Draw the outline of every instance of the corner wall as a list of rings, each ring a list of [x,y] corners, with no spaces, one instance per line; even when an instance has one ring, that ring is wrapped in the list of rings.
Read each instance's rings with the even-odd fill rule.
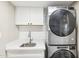
[[[77,42],[78,40],[77,44],[78,42],[77,46],[78,44],[78,58],[79,56],[79,2],[78,1],[72,4],[72,6],[76,9],[76,13],[77,17],[76,15],[77,19],[76,17],[78,28],[78,33],[77,31],[78,35],[77,40],[78,38]]]
[[[14,13],[15,11],[14,6],[11,5],[10,2],[6,1],[0,1],[0,57],[5,57],[5,47],[7,43],[11,41],[16,39],[17,35],[17,31],[14,18]]]

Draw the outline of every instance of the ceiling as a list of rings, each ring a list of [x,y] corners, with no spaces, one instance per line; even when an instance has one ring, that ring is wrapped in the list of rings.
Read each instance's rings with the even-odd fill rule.
[[[68,6],[72,4],[74,2],[72,1],[11,1],[11,3],[15,6],[21,6],[34,7],[42,7],[55,6]]]

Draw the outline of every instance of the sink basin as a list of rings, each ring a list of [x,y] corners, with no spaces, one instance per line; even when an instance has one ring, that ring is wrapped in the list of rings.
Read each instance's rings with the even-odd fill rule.
[[[36,43],[24,43],[19,47],[32,47],[36,46]]]

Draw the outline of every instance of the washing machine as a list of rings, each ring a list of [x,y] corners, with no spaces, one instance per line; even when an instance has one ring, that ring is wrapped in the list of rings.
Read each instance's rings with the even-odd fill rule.
[[[77,56],[76,45],[72,45],[68,46],[48,46],[48,58],[77,58]]]
[[[63,45],[64,44],[69,45],[76,44],[76,15],[75,11],[73,7],[48,7],[48,44],[51,45]]]

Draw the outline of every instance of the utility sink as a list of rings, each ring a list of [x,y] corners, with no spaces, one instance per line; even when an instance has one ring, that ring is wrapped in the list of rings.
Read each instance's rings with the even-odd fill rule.
[[[7,44],[6,46],[6,50],[5,54],[6,52],[6,57],[9,58],[44,58],[45,48],[45,43],[41,41],[35,41],[31,42],[31,43],[21,39],[17,39],[19,40],[16,40],[12,42]]]
[[[24,43],[19,47],[32,47],[36,46],[36,43]]]

